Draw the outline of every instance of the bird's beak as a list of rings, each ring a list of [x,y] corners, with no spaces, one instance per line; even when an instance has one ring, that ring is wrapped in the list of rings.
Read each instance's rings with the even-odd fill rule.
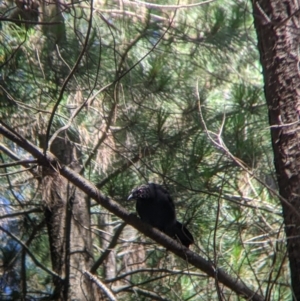
[[[130,200],[134,198],[132,193],[131,195],[130,193],[130,196],[126,199],[129,200]]]

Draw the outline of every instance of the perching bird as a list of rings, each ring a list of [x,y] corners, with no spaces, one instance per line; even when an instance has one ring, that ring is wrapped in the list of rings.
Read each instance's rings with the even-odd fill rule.
[[[136,201],[136,210],[140,217],[143,221],[148,223],[152,226],[157,228],[171,237],[180,241],[183,245],[187,247],[194,242],[193,236],[185,226],[181,223],[176,220],[176,216],[174,203],[172,199],[167,190],[160,185],[152,183],[147,184],[149,185],[144,184],[132,190],[128,200],[135,199]]]

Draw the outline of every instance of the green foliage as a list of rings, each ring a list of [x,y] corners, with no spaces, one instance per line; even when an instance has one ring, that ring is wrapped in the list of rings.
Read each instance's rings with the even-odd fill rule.
[[[213,261],[217,259],[216,265],[242,280],[255,290],[260,289],[264,293],[274,280],[270,299],[287,300],[290,296],[284,247],[280,242],[282,231],[277,198],[269,192],[263,181],[275,173],[270,164],[272,159],[265,104],[251,15],[246,1],[222,1],[176,11],[135,5],[103,4],[94,7],[93,20],[89,23],[88,3],[75,5],[64,13],[66,26],[60,28],[67,39],[54,45],[38,27],[27,31],[4,24],[0,36],[0,62],[2,66],[0,82],[0,100],[1,118],[35,145],[44,146],[50,117],[53,117],[49,139],[56,132],[57,138],[75,144],[79,154],[78,161],[85,167],[83,175],[94,183],[106,195],[116,200],[133,212],[134,204],[125,201],[133,186],[149,181],[165,184],[175,199],[178,219],[186,224],[195,237],[194,251]],[[105,282],[105,265],[115,271],[115,277],[136,271],[110,283],[119,300],[152,300],[145,292],[151,292],[168,300],[217,300],[216,282],[160,248],[144,237],[126,230],[114,250],[115,264],[111,267],[107,261],[98,271],[98,276]],[[10,214],[17,226],[14,232],[23,242],[35,233],[28,247],[40,263],[51,269],[51,259],[48,234],[44,226],[34,232],[44,216],[41,212],[23,219],[14,219],[13,213],[44,207],[41,179],[17,165],[4,170],[8,175],[1,176],[1,213]],[[53,289],[52,278],[43,270],[37,267],[27,253],[25,262],[16,259],[14,280],[21,274],[20,264],[25,265],[28,291],[35,291],[34,297],[50,294]],[[120,221],[91,202],[94,254],[96,260],[105,248],[98,234],[102,231],[113,235]],[[16,251],[2,247],[2,264],[15,255]],[[225,300],[239,300],[238,296],[224,288]],[[2,141],[21,157],[21,151],[7,141]],[[98,225],[98,216],[108,218],[107,224]],[[10,156],[4,156],[3,162],[12,162]],[[22,292],[22,288],[17,285],[14,292]],[[4,242],[11,243],[14,239],[6,237]],[[270,278],[270,267],[275,271]],[[167,5],[166,1],[155,2]],[[11,224],[4,222],[11,229]]]

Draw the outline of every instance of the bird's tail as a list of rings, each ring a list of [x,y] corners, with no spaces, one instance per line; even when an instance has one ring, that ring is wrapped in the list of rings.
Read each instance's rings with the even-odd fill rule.
[[[189,247],[190,244],[194,243],[194,239],[192,235],[186,227],[181,223],[177,221],[176,220],[175,231],[175,236],[184,246]]]

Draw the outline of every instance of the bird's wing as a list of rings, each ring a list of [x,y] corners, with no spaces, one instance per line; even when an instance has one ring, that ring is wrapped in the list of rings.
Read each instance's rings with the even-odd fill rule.
[[[174,202],[168,191],[162,186],[158,184],[152,183],[149,184],[149,185],[151,193],[153,198],[162,199],[168,203],[171,208],[175,211],[175,207]]]

